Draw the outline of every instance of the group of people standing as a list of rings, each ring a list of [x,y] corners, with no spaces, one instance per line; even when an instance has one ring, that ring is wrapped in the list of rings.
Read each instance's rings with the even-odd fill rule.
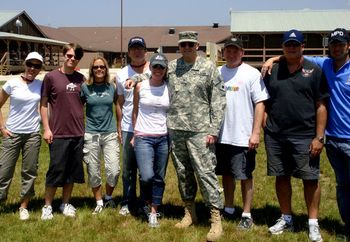
[[[46,176],[45,204],[42,210],[41,220],[53,219],[52,203],[57,187],[63,187],[62,203],[60,209],[64,216],[75,217],[76,209],[69,203],[74,183],[84,183],[83,159],[87,166],[88,181],[97,202],[93,214],[100,214],[106,206],[116,207],[112,195],[120,173],[119,160],[119,144],[122,144],[122,168],[123,196],[119,214],[126,216],[139,208],[136,194],[137,170],[140,175],[140,195],[142,202],[141,210],[147,214],[148,222],[151,227],[159,227],[158,207],[162,203],[169,152],[175,167],[180,194],[185,206],[184,218],[174,226],[182,229],[197,223],[195,200],[198,185],[206,206],[210,207],[211,227],[207,235],[207,241],[216,241],[223,235],[221,218],[234,216],[234,201],[235,180],[241,180],[243,207],[238,229],[249,230],[254,226],[251,210],[253,198],[253,172],[255,168],[255,154],[260,142],[260,133],[263,126],[268,165],[268,175],[276,177],[276,191],[282,215],[268,231],[272,234],[279,234],[285,231],[293,231],[291,177],[303,179],[305,200],[308,212],[309,236],[310,241],[323,241],[317,219],[320,200],[319,173],[320,154],[326,141],[327,154],[335,171],[337,183],[337,200],[346,231],[350,231],[350,217],[347,203],[350,198],[350,167],[349,160],[350,118],[348,85],[350,37],[345,29],[336,29],[330,33],[329,44],[330,58],[313,58],[303,56],[304,40],[302,33],[297,30],[290,30],[284,34],[282,43],[283,57],[273,58],[263,65],[264,79],[257,70],[243,62],[244,53],[243,42],[237,38],[230,38],[224,43],[223,54],[227,64],[218,68],[212,62],[196,54],[199,47],[198,34],[192,31],[180,32],[178,44],[181,57],[169,62],[163,54],[154,54],[148,63],[145,58],[147,52],[145,40],[138,36],[131,38],[128,44],[128,52],[131,62],[118,73],[114,82],[110,80],[107,61],[102,57],[92,59],[87,80],[74,69],[83,55],[83,49],[77,44],[68,44],[63,48],[64,62],[60,68],[47,74],[42,82],[35,79],[43,65],[43,58],[36,52],[29,53],[25,61],[25,72],[21,77],[10,80],[4,85],[0,93],[0,108],[10,96],[10,113],[5,125],[0,111],[0,129],[3,135],[0,169],[0,200],[6,199],[17,159],[22,149],[22,184],[20,212],[20,219],[25,220],[30,217],[27,209],[29,198],[34,195],[34,181],[37,175],[39,149],[41,144],[40,127],[40,115],[43,127],[43,139],[49,144],[50,164]],[[103,152],[106,177],[105,196],[102,195],[101,162]],[[217,175],[222,175],[225,202],[222,201]],[[84,104],[86,108],[86,123],[84,128]],[[114,104],[116,109],[116,120],[113,114]],[[274,60],[279,62],[272,67]],[[40,114],[37,107],[40,101]]]

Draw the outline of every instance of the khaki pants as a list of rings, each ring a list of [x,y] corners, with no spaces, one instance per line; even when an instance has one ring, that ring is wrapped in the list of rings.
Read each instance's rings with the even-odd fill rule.
[[[17,161],[19,157],[20,152],[22,151],[22,168],[21,172],[22,178],[22,186],[20,195],[21,199],[27,197],[31,197],[35,195],[34,188],[34,182],[37,175],[38,163],[38,159],[41,142],[41,136],[39,132],[27,134],[19,134],[13,133],[12,137],[5,137],[2,139],[2,143],[0,159],[0,200],[5,200],[7,197],[8,190],[12,180],[14,173]]]

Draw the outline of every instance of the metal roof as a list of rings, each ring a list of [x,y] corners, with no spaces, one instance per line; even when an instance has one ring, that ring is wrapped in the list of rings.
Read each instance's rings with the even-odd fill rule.
[[[231,19],[231,27],[230,29],[231,33],[263,33],[284,32],[291,29],[297,29],[304,32],[328,32],[336,28],[341,27],[346,29],[350,29],[350,12],[349,8],[344,10],[300,10],[260,11],[230,11]]]
[[[10,33],[4,32],[0,32],[0,39],[6,39],[17,40],[34,42],[43,43],[60,45],[64,45],[68,43],[66,42],[60,41],[51,39],[38,37],[26,35],[22,35]]]
[[[23,13],[25,11],[15,10],[7,10],[9,11],[4,10],[0,10],[0,27],[3,26],[15,18]]]

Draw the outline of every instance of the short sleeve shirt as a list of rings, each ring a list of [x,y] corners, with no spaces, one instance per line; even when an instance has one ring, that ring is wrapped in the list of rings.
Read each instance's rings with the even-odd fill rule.
[[[116,132],[116,121],[113,112],[113,106],[115,98],[116,91],[113,84],[107,84],[97,85],[93,84],[88,86],[85,82],[81,88],[81,95],[82,99],[86,104],[86,132],[91,133],[105,133]]]
[[[123,96],[124,98],[124,103],[122,109],[122,118],[121,127],[122,131],[131,132],[133,132],[132,118],[133,104],[133,88],[129,89],[125,89],[125,84],[126,80],[133,76],[137,74],[130,65],[127,65],[118,72],[116,76],[117,82],[117,92],[119,96]],[[146,73],[150,73],[149,69]]]
[[[74,137],[79,137],[84,135],[84,121],[83,104],[80,97],[81,86],[85,79],[81,73],[75,72],[69,75],[63,73],[59,70],[55,70],[48,73],[44,78],[41,93],[43,97],[47,97],[50,105],[49,112],[49,126],[55,138]]]
[[[35,79],[31,83],[27,84],[22,81],[20,77],[9,80],[3,85],[2,89],[9,95],[10,99],[10,108],[8,118],[6,123],[6,127],[10,132],[17,133],[30,133],[39,131],[40,127],[40,116],[38,110],[38,106],[40,99],[40,92],[42,84],[42,81]]]
[[[270,96],[270,98],[267,103],[266,109],[268,116],[266,127],[266,131],[272,133],[289,136],[311,137],[315,135],[316,121],[316,102],[329,96],[328,91],[327,81],[320,68],[316,65],[305,59],[304,60],[301,67],[294,73],[290,73],[287,66],[286,60],[282,59],[278,64],[273,67],[271,75],[264,80]]]
[[[254,118],[254,107],[256,103],[266,100],[269,96],[266,88],[259,71],[255,68],[244,63],[235,68],[229,68],[225,65],[219,68],[220,73],[223,78],[226,92],[226,97],[227,103],[224,120],[222,124],[218,141],[220,143],[244,147],[248,147],[249,143],[249,139],[252,133]]]

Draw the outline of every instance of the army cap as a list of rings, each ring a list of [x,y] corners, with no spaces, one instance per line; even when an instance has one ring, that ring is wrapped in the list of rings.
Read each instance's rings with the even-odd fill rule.
[[[179,39],[178,43],[187,42],[193,42],[198,43],[198,33],[194,31],[184,31],[179,33]]]

